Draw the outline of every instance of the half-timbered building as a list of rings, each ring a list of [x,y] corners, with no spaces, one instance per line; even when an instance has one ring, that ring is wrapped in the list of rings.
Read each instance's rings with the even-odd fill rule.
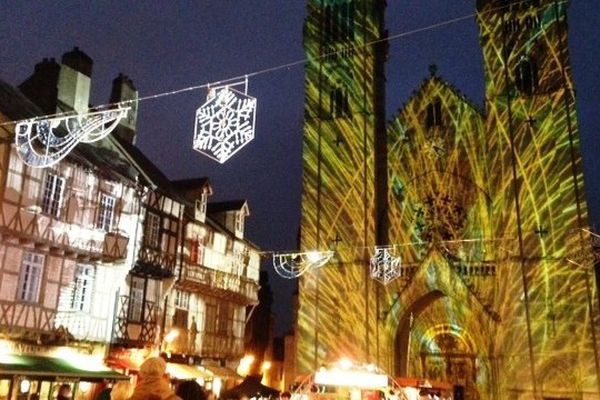
[[[122,373],[134,372],[145,357],[162,353],[175,377],[205,379],[217,391],[223,380],[238,377],[233,370],[243,354],[243,337],[247,306],[257,303],[259,260],[258,248],[244,237],[245,218],[249,215],[248,203],[242,201],[208,204],[212,188],[207,178],[172,182],[136,147],[137,92],[131,80],[121,74],[113,83],[111,102],[134,101],[128,115],[110,137],[93,144],[80,144],[63,160],[48,168],[35,168],[24,163],[17,154],[14,144],[15,121],[72,110],[84,113],[88,106],[92,60],[84,53],[76,49],[64,55],[61,63],[46,59],[36,66],[34,74],[17,89],[0,81],[0,357],[0,398],[7,398],[14,388],[49,399],[54,396],[58,384],[69,374],[78,399],[91,396],[79,382],[122,378],[101,364],[107,364]],[[83,360],[82,356],[97,356],[79,363],[79,369],[56,368],[41,377],[10,364],[4,356],[36,356],[33,369],[43,369],[45,364],[68,353],[71,360]],[[24,391],[22,384],[25,380],[32,384]]]

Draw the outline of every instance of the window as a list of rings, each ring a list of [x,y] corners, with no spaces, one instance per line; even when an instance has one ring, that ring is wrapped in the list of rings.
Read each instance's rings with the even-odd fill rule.
[[[218,312],[217,329],[216,333],[223,335],[228,335],[232,331],[233,327],[233,313],[234,309],[230,304],[226,303],[219,303],[218,308]]]
[[[345,90],[338,86],[334,88],[330,91],[330,111],[331,116],[336,117],[350,117],[350,110],[348,98],[348,94],[347,90]]]
[[[116,201],[114,197],[101,193],[98,215],[96,223],[96,227],[105,231],[108,232],[111,230],[114,214],[115,203]]]
[[[40,254],[25,252],[23,256],[19,279],[17,294],[17,299],[22,301],[31,302],[37,302],[39,295],[44,262],[45,256]]]
[[[203,222],[205,219],[207,205],[208,199],[208,195],[206,192],[202,192],[200,199],[195,200],[195,219]]]
[[[332,44],[354,40],[355,11],[353,1],[336,1],[334,4],[326,6],[324,10],[324,23],[323,25],[325,44]]]
[[[160,229],[160,218],[158,215],[151,212],[147,212],[146,224],[144,234],[144,243],[149,246],[155,248],[159,247]]]
[[[212,333],[212,334],[216,333],[217,315],[217,305],[211,301],[206,301],[205,329],[206,333]]]
[[[145,282],[143,278],[132,276],[131,281],[129,310],[129,320],[135,322],[141,322],[143,317],[143,305],[145,286]]]
[[[65,179],[53,174],[48,174],[45,181],[42,203],[42,212],[59,218],[63,200],[65,184]]]
[[[427,127],[430,128],[436,126],[442,126],[442,121],[441,100],[437,99],[431,103],[427,107]]]
[[[202,238],[197,238],[196,240],[192,240],[190,243],[191,248],[190,249],[190,262],[193,263],[197,264],[201,264],[203,260],[204,246],[204,239]]]
[[[11,188],[19,192],[22,190],[23,172],[23,168],[25,164],[19,158],[16,153],[11,152],[10,157],[10,161],[8,174],[7,181],[7,188]]]
[[[94,267],[90,265],[77,265],[77,269],[75,279],[71,309],[78,311],[89,312],[91,303],[92,289],[94,274]]]
[[[535,64],[530,60],[523,59],[517,66],[515,70],[515,84],[518,90],[523,94],[529,96],[533,94],[537,88],[538,84],[537,69]]]
[[[188,317],[188,313],[190,301],[190,292],[176,290],[175,293],[175,302],[174,300],[175,311],[173,315],[173,325],[179,327],[183,328],[187,328]]]

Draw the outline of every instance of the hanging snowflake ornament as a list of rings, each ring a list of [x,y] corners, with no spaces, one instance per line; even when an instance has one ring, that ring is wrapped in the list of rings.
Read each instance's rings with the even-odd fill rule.
[[[210,91],[206,103],[197,109],[193,146],[195,150],[217,161],[222,164],[240,150],[254,138],[257,99],[234,89],[229,86],[219,88],[214,88]]]
[[[375,252],[370,261],[370,274],[371,278],[380,282],[385,285],[401,276],[401,258],[394,255],[394,250],[393,246],[379,246],[375,248]]]

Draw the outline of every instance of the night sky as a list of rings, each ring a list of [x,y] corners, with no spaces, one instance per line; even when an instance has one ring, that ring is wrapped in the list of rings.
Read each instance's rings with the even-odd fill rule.
[[[113,79],[122,72],[133,80],[142,97],[245,75],[297,62],[292,66],[253,76],[249,82],[249,94],[258,98],[256,139],[222,165],[192,150],[195,110],[206,100],[206,90],[201,89],[141,102],[139,106],[137,144],[171,179],[179,179],[208,176],[213,186],[215,200],[246,198],[249,202],[251,214],[246,237],[265,251],[289,251],[295,249],[300,216],[303,96],[303,70],[302,27],[306,9],[304,0],[298,0],[92,1],[40,1],[0,0],[0,79],[17,86],[31,74],[36,63],[47,57],[59,58],[76,45],[94,60],[92,83],[92,104],[107,104]],[[478,40],[478,29],[474,17],[425,31],[420,29],[475,13],[475,0],[389,0],[386,21],[390,36],[413,32],[390,41],[390,56],[387,66],[387,113],[390,118],[428,75],[428,65],[436,64],[440,75],[477,104],[483,105],[484,88],[482,58]],[[593,224],[600,228],[600,144],[598,132],[600,117],[600,3],[596,0],[573,0],[569,9],[570,45],[584,158],[585,180]],[[290,298],[295,284],[272,273],[269,259],[265,259],[274,293],[277,334],[291,328]]]

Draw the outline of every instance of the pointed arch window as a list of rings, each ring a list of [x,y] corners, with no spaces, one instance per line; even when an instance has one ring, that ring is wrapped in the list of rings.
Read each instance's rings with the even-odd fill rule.
[[[338,0],[325,6],[323,16],[324,19],[323,24],[323,36],[326,45],[331,45],[348,41],[352,41],[354,38],[355,24],[355,8],[353,0],[342,1]]]
[[[332,88],[330,92],[330,115],[335,118],[345,118],[351,116],[348,95],[348,90],[339,85]]]
[[[431,128],[437,126],[442,126],[442,114],[441,99],[437,98],[431,102],[427,107],[427,118],[426,122],[427,128]]]
[[[522,59],[516,67],[514,72],[515,78],[515,84],[518,90],[523,94],[529,96],[535,93],[538,86],[538,82],[537,67],[534,61],[529,59]]]

